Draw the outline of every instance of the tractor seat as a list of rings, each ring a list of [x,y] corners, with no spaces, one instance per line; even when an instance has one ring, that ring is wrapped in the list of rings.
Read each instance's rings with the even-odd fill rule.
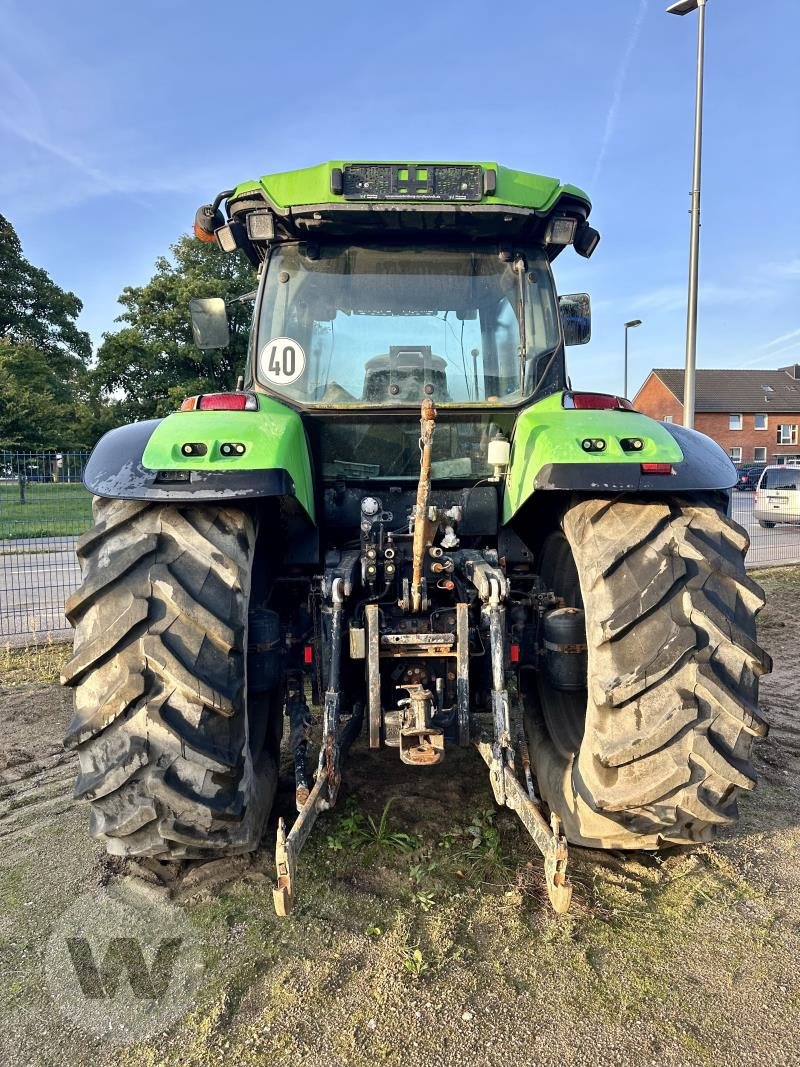
[[[449,400],[446,373],[446,361],[440,357],[432,354],[430,346],[391,346],[388,353],[376,356],[366,362],[363,401],[376,404],[393,403],[420,403],[426,397],[439,402]]]

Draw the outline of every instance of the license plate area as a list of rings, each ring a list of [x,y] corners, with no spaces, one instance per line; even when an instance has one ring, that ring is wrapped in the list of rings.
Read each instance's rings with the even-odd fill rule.
[[[483,175],[481,166],[469,165],[454,165],[398,163],[394,164],[348,164],[343,169],[343,197],[349,200],[413,200],[433,202],[444,201],[477,202],[481,200],[483,189]]]

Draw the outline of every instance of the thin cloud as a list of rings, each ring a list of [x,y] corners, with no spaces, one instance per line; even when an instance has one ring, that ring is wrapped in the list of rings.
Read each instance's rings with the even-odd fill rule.
[[[596,184],[607,154],[608,148],[616,127],[617,117],[621,103],[628,70],[640,33],[647,10],[648,0],[640,0],[639,8],[614,83],[611,103],[607,113],[600,147],[592,176],[592,185]]]
[[[779,358],[789,353],[794,353],[800,350],[800,341],[796,342],[766,353],[754,359],[748,357],[737,366],[745,369],[751,366],[769,362],[776,366]]]
[[[51,211],[56,207],[73,206],[99,196],[115,195],[128,197],[141,206],[148,207],[145,195],[184,192],[193,183],[204,187],[211,175],[205,171],[193,175],[185,173],[167,173],[160,166],[156,173],[145,173],[132,169],[121,176],[111,174],[97,166],[73,149],[66,149],[52,140],[45,130],[46,120],[35,87],[6,62],[0,61],[0,86],[2,93],[13,105],[0,112],[0,128],[47,159],[45,168],[51,190],[43,210]],[[30,158],[16,168],[6,168],[0,178],[0,189],[5,200],[16,202],[28,210],[42,210],[39,167]],[[74,171],[75,177],[60,182],[53,188],[52,177],[53,159]]]
[[[800,258],[796,258],[788,261],[767,263],[762,268],[762,273],[774,278],[787,278],[792,279],[800,277]]]
[[[688,296],[686,285],[671,284],[652,289],[625,300],[625,307],[634,308],[636,312],[645,311],[655,311],[672,312],[686,309]],[[753,290],[734,287],[711,282],[700,285],[698,295],[699,303],[706,306],[721,306],[738,303],[753,296]]]
[[[800,337],[800,329],[796,329],[778,337],[762,346],[765,349],[769,349],[786,343]]]

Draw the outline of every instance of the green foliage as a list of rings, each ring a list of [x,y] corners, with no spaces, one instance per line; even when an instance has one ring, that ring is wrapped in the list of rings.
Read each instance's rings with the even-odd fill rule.
[[[419,890],[411,894],[411,903],[426,913],[434,908],[436,904],[436,896],[432,891],[426,890]]]
[[[367,858],[372,859],[394,853],[405,853],[413,851],[420,843],[416,836],[391,829],[389,823],[389,809],[396,798],[392,797],[387,802],[377,823],[372,815],[360,812],[353,801],[349,800],[334,832],[327,837],[328,847],[335,851],[347,850],[364,852]]]
[[[117,423],[163,415],[177,409],[184,398],[195,393],[234,386],[237,376],[245,369],[252,305],[249,301],[228,304],[231,338],[229,349],[205,353],[194,347],[188,303],[192,298],[217,296],[229,300],[254,289],[256,281],[251,264],[239,253],[224,255],[217,247],[183,235],[172,248],[172,260],[162,256],[157,260],[153,277],[144,286],[127,286],[118,300],[125,309],[117,320],[125,324],[117,333],[105,333],[93,375],[95,388],[111,405]]]
[[[511,860],[503,846],[499,830],[495,822],[496,814],[494,809],[483,809],[474,813],[465,829],[443,835],[439,841],[439,848],[446,851],[450,864],[459,868],[458,875],[476,885],[495,878],[506,880],[512,867]]]
[[[422,952],[418,947],[413,950],[405,946],[402,951],[402,962],[404,970],[414,979],[419,979],[430,971],[430,966],[425,960]]]
[[[62,290],[43,269],[34,266],[24,257],[19,239],[11,223],[0,214],[0,401],[0,444],[7,449],[20,450],[81,448],[90,443],[92,418],[87,368],[91,353],[90,337],[75,324],[83,306],[75,294]]]

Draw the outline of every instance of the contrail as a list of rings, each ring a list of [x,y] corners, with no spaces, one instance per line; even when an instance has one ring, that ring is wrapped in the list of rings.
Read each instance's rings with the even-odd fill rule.
[[[762,346],[763,348],[768,349],[783,344],[788,341],[794,340],[796,338],[800,337],[800,329],[796,329],[788,333],[782,335]]]
[[[615,79],[612,100],[606,116],[605,126],[592,178],[592,187],[597,181],[606,156],[608,147],[616,125],[617,114],[621,103],[624,85],[632,56],[637,43],[648,5],[648,0],[640,0],[639,8],[636,17],[624,54]]]

